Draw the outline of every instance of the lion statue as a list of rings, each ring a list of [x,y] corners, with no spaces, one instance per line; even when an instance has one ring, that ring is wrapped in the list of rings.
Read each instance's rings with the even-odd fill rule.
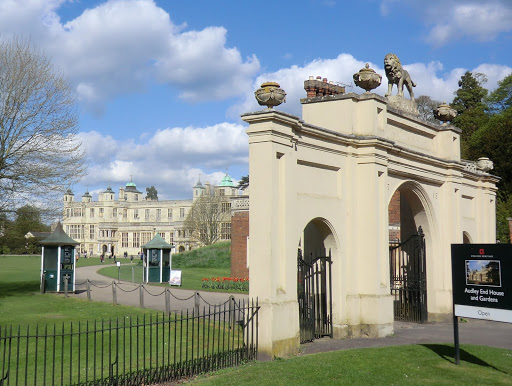
[[[416,84],[412,80],[408,72],[404,69],[403,69],[399,59],[395,54],[390,53],[385,56],[384,63],[385,73],[388,80],[388,92],[384,96],[390,96],[392,90],[393,84],[396,84],[398,89],[398,94],[396,95],[403,97],[403,87],[405,84],[410,95],[411,100],[414,101],[414,95],[412,87],[416,87]]]

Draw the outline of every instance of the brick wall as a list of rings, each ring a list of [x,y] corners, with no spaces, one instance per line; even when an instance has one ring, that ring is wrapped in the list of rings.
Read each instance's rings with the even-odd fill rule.
[[[233,212],[231,224],[231,277],[245,278],[249,278],[249,271],[247,267],[247,238],[249,235],[249,211]]]
[[[389,223],[389,240],[391,241],[400,239],[400,192],[397,190],[392,197],[390,201],[388,209]]]
[[[509,235],[510,243],[512,243],[512,218],[507,218],[507,219],[509,223]]]

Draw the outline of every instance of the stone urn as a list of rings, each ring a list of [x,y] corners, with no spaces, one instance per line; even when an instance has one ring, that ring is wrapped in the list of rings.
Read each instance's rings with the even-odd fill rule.
[[[255,91],[255,97],[259,105],[263,106],[267,106],[268,109],[271,109],[275,106],[277,106],[284,102],[285,102],[286,92],[282,89],[281,89],[279,84],[275,82],[266,82],[260,85],[262,87]]]
[[[359,87],[366,90],[364,91],[368,93],[373,89],[377,88],[381,84],[382,76],[378,74],[372,69],[369,68],[369,64],[366,63],[365,67],[358,72],[353,75],[354,83]]]
[[[480,157],[476,162],[477,169],[478,169],[484,172],[487,172],[493,169],[493,163],[489,158],[485,157]]]
[[[457,111],[449,106],[446,102],[443,102],[440,106],[436,107],[433,111],[434,117],[439,120],[443,122],[443,126],[446,126],[448,121],[449,121],[453,120],[456,116],[457,115]]]

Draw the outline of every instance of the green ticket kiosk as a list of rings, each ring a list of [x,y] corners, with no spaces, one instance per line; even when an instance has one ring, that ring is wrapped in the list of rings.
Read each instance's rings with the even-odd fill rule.
[[[168,243],[157,233],[154,238],[149,242],[142,246],[144,253],[144,261],[145,265],[144,276],[144,282],[149,283],[159,283],[168,282],[170,278],[171,265],[172,261],[172,249],[175,246]]]
[[[41,284],[45,291],[54,292],[64,292],[66,279],[68,283],[68,291],[75,292],[75,264],[76,260],[75,253],[75,246],[79,244],[65,233],[59,222],[53,233],[48,237],[41,241],[42,247],[41,276]]]

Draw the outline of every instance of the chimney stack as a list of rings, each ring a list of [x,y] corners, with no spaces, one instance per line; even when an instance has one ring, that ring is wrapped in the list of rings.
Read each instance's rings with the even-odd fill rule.
[[[329,82],[327,78],[322,78],[321,76],[317,76],[315,80],[313,76],[310,76],[308,80],[304,81],[304,88],[307,93],[307,98],[312,98],[326,96],[331,95],[345,94],[345,87],[338,85],[331,81]]]

